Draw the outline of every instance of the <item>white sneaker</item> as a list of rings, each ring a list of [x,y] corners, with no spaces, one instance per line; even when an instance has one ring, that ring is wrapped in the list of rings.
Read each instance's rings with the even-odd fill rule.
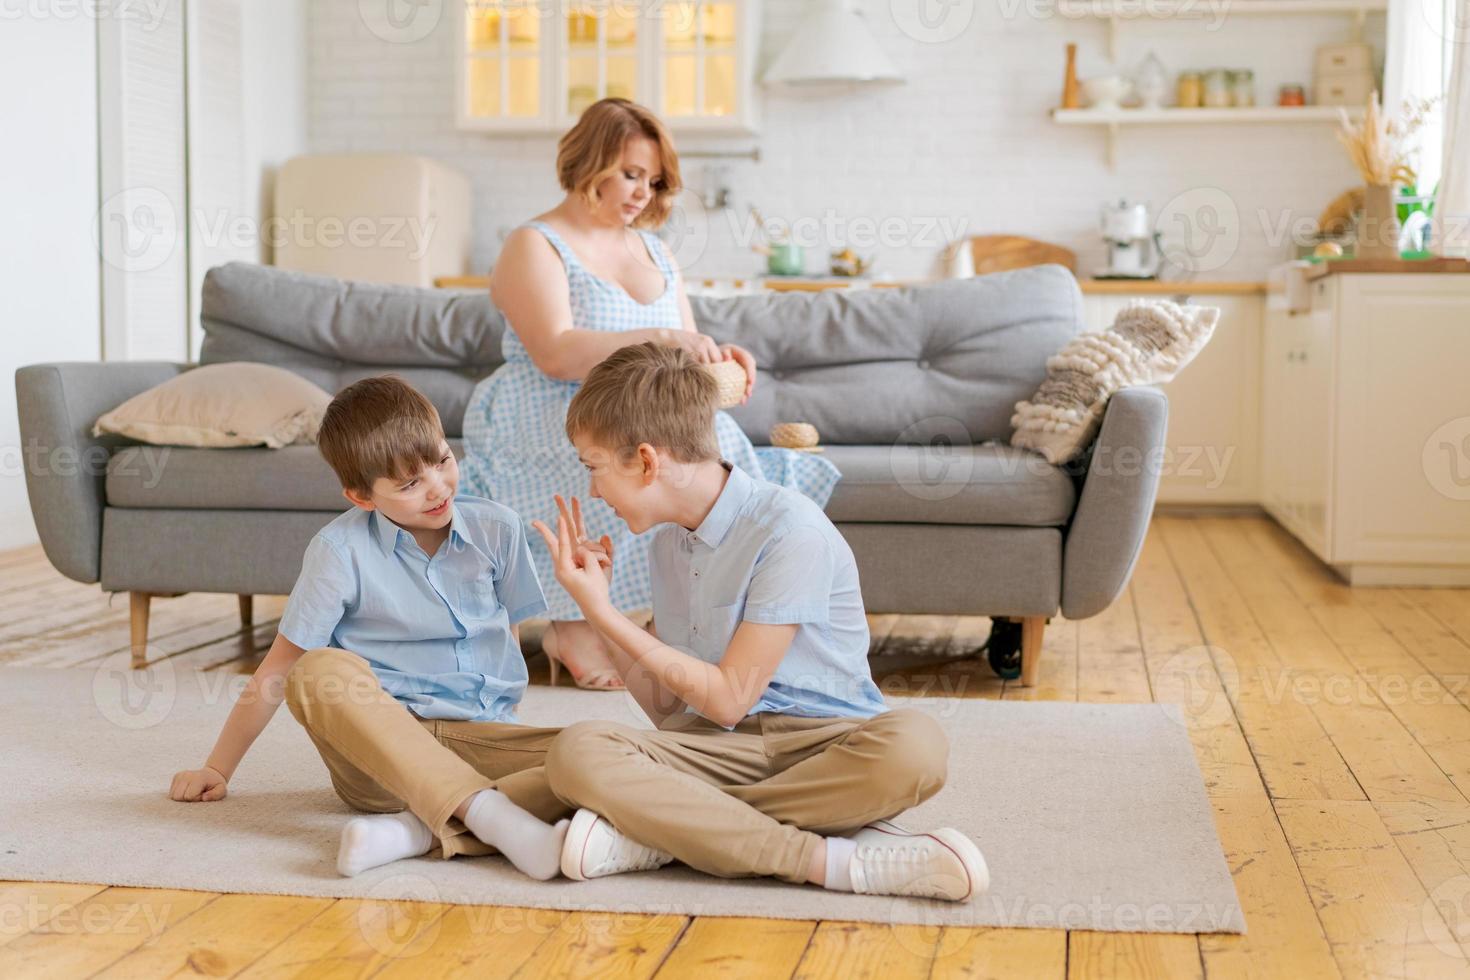
[[[848,866],[854,893],[934,898],[963,902],[989,887],[988,869],[979,849],[967,836],[952,828],[942,828],[925,833],[911,833],[888,821],[876,821],[851,836],[857,848]]]
[[[622,834],[601,816],[587,809],[580,809],[573,817],[564,842],[560,860],[561,872],[568,878],[580,881],[628,872],[651,870],[671,863],[675,859],[669,854],[638,843]]]

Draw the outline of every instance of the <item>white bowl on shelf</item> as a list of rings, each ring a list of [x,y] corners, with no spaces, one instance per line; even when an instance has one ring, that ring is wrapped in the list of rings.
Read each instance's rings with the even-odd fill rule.
[[[1127,94],[1130,88],[1130,83],[1120,76],[1110,75],[1086,79],[1083,83],[1083,90],[1090,108],[1102,110],[1115,110],[1121,108],[1121,101]]]

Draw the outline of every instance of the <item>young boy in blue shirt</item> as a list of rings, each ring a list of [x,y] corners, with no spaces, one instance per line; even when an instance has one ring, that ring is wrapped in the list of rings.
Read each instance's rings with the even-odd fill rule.
[[[641,730],[606,722],[578,722],[555,737],[545,764],[551,789],[568,804],[579,806],[562,849],[562,873],[580,879],[659,866],[674,859],[721,876],[771,875],[845,891],[965,900],[989,885],[985,863],[973,842],[953,828],[911,835],[886,820],[936,793],[945,780],[948,744],[933,719],[913,710],[887,711],[867,664],[869,637],[854,555],[818,505],[796,491],[754,479],[719,458],[714,432],[717,383],[681,349],[640,343],[618,350],[591,371],[570,404],[565,428],[590,474],[591,494],[605,500],[636,534],[657,527],[650,551],[654,617],[646,632],[610,603],[611,541],[588,541],[575,498],[570,508],[558,497],[557,533],[536,521],[553,554],[557,577],[612,648],[626,686],[659,730]]]
[[[555,876],[567,821],[551,824],[569,811],[549,790],[541,763],[558,729],[518,725],[513,718],[528,679],[516,624],[547,609],[517,514],[489,500],[457,495],[458,468],[433,405],[398,377],[376,377],[357,382],[336,395],[325,414],[317,442],[353,507],[321,530],[310,543],[273,644],[233,709],[204,767],[176,774],[169,795],[179,801],[223,800],[229,780],[284,698],[322,756],[340,799],[356,809],[380,815],[349,820],[342,837],[337,866],[344,876],[437,848],[441,855],[502,853],[523,872],[542,879]]]

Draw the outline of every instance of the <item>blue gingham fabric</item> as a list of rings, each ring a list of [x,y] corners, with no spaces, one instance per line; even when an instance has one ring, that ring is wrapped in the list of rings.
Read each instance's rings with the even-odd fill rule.
[[[564,431],[567,407],[581,383],[556,380],[538,370],[509,322],[501,343],[504,364],[475,388],[465,415],[461,492],[486,497],[508,506],[522,518],[552,620],[582,620],[575,602],[556,582],[547,548],[529,523],[537,518],[555,526],[554,494],[583,497],[583,512],[590,536],[608,535],[613,539],[616,565],[611,600],[623,612],[651,608],[648,546],[654,530],[635,536],[602,500],[589,500],[587,475]],[[654,233],[638,231],[666,282],[663,294],[649,304],[641,304],[619,286],[593,275],[551,226],[535,220],[527,224],[548,238],[566,266],[573,323],[579,329],[617,332],[651,328],[681,328],[678,273]],[[722,456],[755,478],[795,489],[824,507],[841,475],[834,465],[820,456],[771,447],[755,448],[732,418],[722,411],[716,415],[716,432]]]

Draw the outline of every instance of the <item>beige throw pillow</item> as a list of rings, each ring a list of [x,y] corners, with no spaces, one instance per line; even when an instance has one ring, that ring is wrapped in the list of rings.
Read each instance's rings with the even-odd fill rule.
[[[116,434],[151,444],[200,447],[264,446],[276,449],[292,443],[313,443],[331,395],[298,375],[279,367],[249,362],[230,362],[197,367],[134,397],[96,420],[93,435]]]
[[[1124,386],[1157,384],[1169,381],[1209,342],[1220,315],[1219,308],[1180,305],[1167,301],[1134,301],[1121,311],[1109,331],[1081,333],[1047,361],[1048,375],[1032,399],[1015,403],[1011,445],[1039,452],[1053,465],[1068,462],[1088,446],[1098,430],[1109,397]]]

